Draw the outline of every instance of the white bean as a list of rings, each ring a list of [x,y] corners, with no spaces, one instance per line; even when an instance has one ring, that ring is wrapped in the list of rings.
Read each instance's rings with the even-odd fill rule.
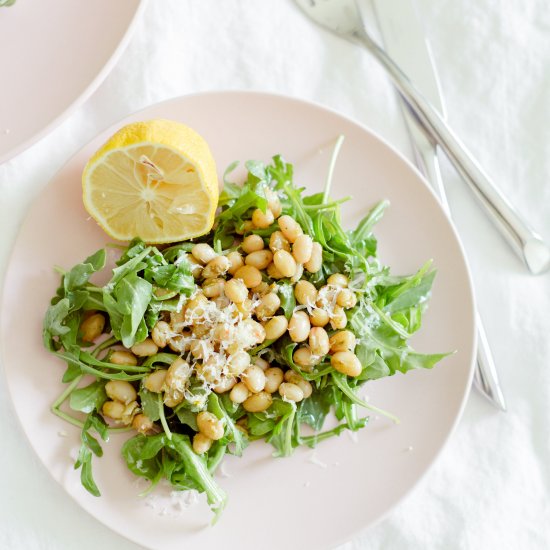
[[[222,295],[224,291],[225,281],[223,278],[210,278],[206,279],[202,285],[202,289],[204,294],[207,298],[216,298]]]
[[[300,347],[294,351],[293,356],[293,361],[305,371],[310,371],[313,366],[321,362],[321,358],[320,357],[312,355],[311,351],[308,347]]]
[[[171,364],[166,373],[162,389],[174,391],[183,392],[188,381],[192,373],[192,369],[188,363],[182,358],[178,356]]]
[[[259,295],[259,296],[263,296],[271,291],[270,285],[266,282],[262,281],[259,285],[250,289],[253,293]]]
[[[276,192],[268,188],[265,189],[265,194],[268,201],[268,207],[273,214],[274,218],[278,218],[282,212],[282,206],[279,197]]]
[[[316,242],[313,242],[311,256],[308,262],[305,263],[304,266],[308,272],[312,273],[316,273],[321,269],[322,265],[322,248],[320,244]]]
[[[267,275],[273,279],[280,279],[284,277],[284,276],[277,268],[274,263],[271,263],[267,269]]]
[[[118,365],[134,366],[137,365],[137,358],[130,351],[124,350],[117,350],[112,353],[109,357],[109,362]]]
[[[313,242],[310,236],[305,234],[302,234],[297,237],[292,247],[292,254],[295,260],[300,264],[304,264],[310,260],[312,254],[313,246]]]
[[[349,280],[348,277],[343,274],[339,273],[335,273],[331,275],[330,275],[327,280],[327,284],[340,287],[345,289],[348,285]]]
[[[242,280],[238,278],[233,278],[225,283],[224,290],[226,295],[229,299],[235,303],[242,303],[248,296],[248,291],[246,286]]]
[[[284,250],[290,253],[290,243],[286,238],[281,231],[276,231],[271,234],[269,243],[269,247],[274,254],[278,250]]]
[[[340,329],[344,329],[347,324],[347,317],[343,308],[338,305],[334,307],[332,316],[330,322],[331,325],[334,330]]]
[[[147,376],[144,380],[143,384],[146,389],[154,393],[161,393],[166,377],[167,371],[166,369],[160,369],[153,372]]]
[[[217,256],[210,261],[204,268],[202,272],[202,278],[207,279],[218,277],[226,273],[231,266],[231,262],[227,257],[223,256]]]
[[[311,327],[309,317],[306,312],[302,311],[295,311],[292,316],[288,325],[288,329],[290,337],[293,342],[301,342],[305,341],[308,337]]]
[[[253,211],[252,217],[252,222],[256,228],[264,229],[269,227],[274,221],[274,216],[272,210],[267,209],[265,213],[260,209],[258,208]]]
[[[277,250],[273,256],[273,262],[280,273],[285,277],[292,277],[296,272],[297,267],[296,262],[294,258],[290,253],[283,250]]]
[[[324,310],[320,308],[315,308],[310,315],[310,321],[312,326],[323,327],[328,324],[329,320],[329,314]]]
[[[253,364],[261,369],[265,373],[266,370],[271,367],[270,363],[261,357],[257,355],[254,359]]]
[[[355,377],[360,375],[362,370],[362,366],[356,355],[350,351],[340,351],[331,356],[331,364],[333,368],[339,372],[348,376]]]
[[[290,401],[297,402],[301,401],[304,397],[303,392],[300,387],[292,383],[284,382],[278,388],[279,394],[286,400]]]
[[[102,407],[102,411],[103,415],[108,417],[114,420],[121,420],[124,414],[125,409],[125,405],[118,401],[106,401]]]
[[[330,348],[329,339],[328,335],[324,328],[320,327],[314,327],[310,329],[309,338],[309,346],[312,354],[319,356],[323,356],[329,353]]]
[[[271,406],[272,402],[272,398],[270,394],[264,391],[262,391],[247,398],[243,403],[243,408],[248,412],[261,412],[267,409]]]
[[[275,340],[281,337],[286,331],[289,326],[289,323],[284,315],[280,315],[273,317],[268,321],[267,321],[264,326],[266,338],[268,340]]]
[[[252,288],[258,285],[262,282],[262,277],[261,273],[257,268],[250,265],[245,265],[238,269],[235,273],[234,278],[242,280],[247,288]]]
[[[256,321],[252,319],[246,319],[242,321],[242,325],[249,334],[254,340],[254,345],[260,344],[264,341],[266,337],[266,333],[264,328],[261,324]]]
[[[153,328],[151,333],[151,337],[154,343],[160,348],[164,348],[168,343],[168,341],[171,335],[170,325],[164,321],[158,321]]]
[[[317,298],[317,290],[313,284],[308,281],[301,279],[303,280],[298,281],[294,288],[294,293],[295,297],[299,304],[303,305],[314,304]]]
[[[143,341],[139,343],[134,344],[131,349],[134,354],[139,357],[146,357],[154,355],[158,352],[158,347],[155,343],[151,338],[148,338]]]
[[[197,424],[199,432],[213,440],[218,440],[222,438],[224,434],[224,425],[223,421],[219,419],[212,413],[206,411],[202,411],[197,414]]]
[[[264,249],[264,243],[263,239],[259,235],[251,234],[243,239],[241,247],[246,254],[250,254],[250,253]]]
[[[109,398],[127,405],[137,399],[137,393],[134,387],[129,382],[120,380],[109,380],[105,386],[105,390]]]
[[[192,446],[195,453],[200,455],[206,453],[210,448],[213,442],[213,440],[201,433],[194,434]]]
[[[273,255],[271,251],[265,249],[252,252],[246,256],[245,261],[246,265],[252,266],[260,270],[266,269],[273,259]]]
[[[239,382],[232,388],[229,396],[232,402],[240,404],[243,403],[251,394],[249,390],[243,382]]]
[[[263,320],[273,316],[279,308],[281,303],[280,299],[277,294],[271,292],[265,295],[261,298],[260,302],[256,307],[255,313],[258,319]]]
[[[329,340],[330,348],[330,352],[334,353],[342,351],[354,351],[356,344],[356,337],[352,332],[347,330],[343,330],[335,333],[331,336]]]
[[[227,363],[228,372],[234,376],[238,376],[246,370],[249,366],[251,361],[250,356],[246,351],[241,350],[229,356]]]
[[[104,328],[105,324],[105,317],[100,313],[95,313],[84,320],[80,325],[80,331],[82,335],[82,340],[85,342],[93,342],[96,338],[100,336]]]
[[[283,372],[281,368],[275,367],[269,367],[265,372],[265,380],[266,378],[264,389],[267,392],[271,394],[277,391],[279,387],[283,381]]]
[[[241,254],[237,251],[232,251],[226,256],[230,264],[228,270],[228,274],[234,275],[237,270],[244,265],[244,262]]]
[[[185,256],[190,266],[191,273],[195,279],[197,279],[201,276],[203,267],[203,264],[193,256],[191,255],[187,255]]]
[[[265,385],[266,379],[264,372],[261,368],[253,365],[247,368],[241,376],[242,380],[249,390],[253,393],[258,393],[263,390]]]
[[[225,393],[231,390],[235,386],[237,382],[235,378],[231,377],[222,376],[220,379],[212,388],[216,393],[220,394]]]
[[[284,380],[299,386],[303,393],[305,398],[310,397],[313,391],[312,384],[294,371],[290,369],[284,373]]]
[[[195,258],[203,264],[206,264],[215,258],[217,254],[214,250],[209,244],[205,243],[199,243],[192,248],[191,253],[193,256]]]
[[[144,414],[137,414],[133,419],[132,423],[132,427],[137,431],[142,434],[146,435],[150,433],[154,427],[154,424],[152,420]]]
[[[354,292],[347,288],[343,288],[338,294],[337,299],[337,304],[345,309],[349,309],[354,307],[357,302],[357,298]]]
[[[281,231],[285,237],[290,243],[294,243],[299,235],[303,234],[303,230],[296,220],[290,216],[284,215],[278,218],[278,223]]]

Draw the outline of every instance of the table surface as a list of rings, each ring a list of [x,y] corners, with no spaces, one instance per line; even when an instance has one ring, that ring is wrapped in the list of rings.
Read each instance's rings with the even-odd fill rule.
[[[510,548],[546,549],[550,544],[550,455],[550,371],[547,358],[550,354],[550,275],[530,276],[494,229],[460,179],[444,161],[443,172],[455,222],[469,258],[480,311],[488,333],[508,403],[508,413],[500,413],[476,393],[472,393],[457,431],[433,468],[412,493],[387,518],[342,548],[357,550],[385,548],[429,549]],[[410,158],[410,149],[395,96],[382,70],[362,50],[312,26],[289,0],[266,0],[254,4],[240,0],[215,1],[168,0],[149,3],[124,54],[97,92],[47,137],[0,168],[0,266],[3,273],[15,235],[31,201],[68,158],[98,132],[129,113],[166,98],[199,91],[221,89],[249,89],[278,92],[316,101],[367,124]],[[543,0],[520,2],[489,0],[416,0],[433,48],[451,124],[505,193],[546,240],[550,241],[550,108],[546,95],[550,85],[549,13]],[[4,379],[0,377],[0,414],[4,420],[0,466],[3,477],[0,499],[0,545],[2,549],[94,550],[98,548],[129,550],[139,548],[110,531],[80,509],[49,476],[25,440],[9,402]]]

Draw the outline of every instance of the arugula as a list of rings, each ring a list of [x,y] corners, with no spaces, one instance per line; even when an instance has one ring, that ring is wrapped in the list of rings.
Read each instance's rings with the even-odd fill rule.
[[[97,439],[90,433],[92,429],[100,436],[103,441],[108,441],[108,431],[107,426],[102,417],[95,413],[90,413],[84,423],[81,434],[81,445],[77,459],[74,465],[74,469],[81,468],[81,483],[93,496],[100,496],[100,492],[93,478],[92,471],[92,456],[102,457],[103,453],[102,449]]]
[[[170,439],[164,433],[153,436],[138,435],[128,440],[122,447],[122,455],[129,469],[135,474],[150,480],[155,484],[164,477],[174,485],[182,489],[196,488],[206,493],[208,502],[215,514],[214,522],[219,518],[225,506],[227,498],[224,492],[217,484],[208,468],[205,458],[196,454],[187,435],[173,434]]]
[[[135,237],[122,251],[106,285],[98,286],[90,282],[94,274],[106,268],[107,252],[102,248],[66,272],[61,271],[61,281],[43,320],[43,345],[67,364],[62,380],[69,385],[52,406],[52,412],[81,429],[81,445],[75,468],[80,468],[82,485],[93,495],[100,496],[92,474],[92,458],[103,455],[100,440],[107,441],[110,430],[100,414],[107,397],[104,384],[109,380],[132,382],[138,393],[138,410],[155,424],[150,435],[137,434],[122,446],[122,455],[131,472],[150,481],[150,490],[163,478],[179,490],[194,489],[204,492],[217,520],[226,502],[226,495],[211,477],[226,454],[241,456],[250,441],[262,439],[273,445],[273,457],[288,457],[299,444],[312,447],[347,430],[356,432],[367,425],[369,417],[359,418],[358,407],[399,420],[358,396],[360,387],[370,381],[420,368],[429,370],[448,353],[423,354],[414,350],[407,341],[420,329],[436,274],[429,260],[413,274],[396,276],[377,259],[377,241],[373,231],[389,204],[386,200],[375,205],[352,231],[343,228],[340,206],[347,198],[336,200],[329,198],[335,158],[332,159],[324,192],[308,195],[294,183],[294,167],[277,154],[269,165],[255,160],[246,162],[247,175],[243,186],[229,180],[236,163],[227,168],[215,225],[211,232],[192,241],[156,248]],[[312,368],[302,368],[292,360],[298,345],[286,335],[276,340],[266,340],[248,352],[253,357],[261,353],[272,365],[295,371],[311,384],[311,395],[296,404],[273,394],[272,404],[267,411],[252,413],[232,401],[227,393],[217,395],[204,386],[194,373],[185,390],[205,400],[184,401],[173,407],[165,406],[163,393],[149,392],[142,380],[156,369],[167,369],[179,355],[166,348],[147,358],[140,358],[137,365],[116,365],[109,360],[115,345],[130,348],[148,337],[159,319],[168,319],[168,314],[179,310],[197,289],[188,255],[197,242],[207,243],[223,254],[238,248],[237,235],[253,233],[267,239],[278,227],[277,222],[264,230],[252,227],[249,220],[255,208],[265,212],[272,192],[279,196],[284,214],[291,215],[323,250],[323,269],[313,274],[305,271],[302,277],[320,289],[332,273],[345,273],[358,299],[356,305],[347,311],[347,329],[353,332],[357,341],[355,352],[363,367],[360,375],[351,379],[333,369],[328,355]],[[201,456],[193,452],[192,439],[198,430],[197,414],[206,409],[224,423],[224,434]],[[80,324],[90,310],[101,312],[106,317],[105,333],[94,347],[81,340]],[[295,290],[289,279],[273,280],[264,272],[264,282],[276,284],[281,303],[279,313],[290,319],[296,308]],[[326,417],[333,412],[339,424],[322,432]],[[66,399],[74,412],[85,416],[83,420],[60,410]],[[85,374],[94,378],[86,387],[78,387]]]
[[[69,402],[71,409],[89,414],[95,410],[99,411],[107,399],[107,396],[105,390],[105,382],[101,380],[98,380],[85,387],[75,390],[71,393]]]

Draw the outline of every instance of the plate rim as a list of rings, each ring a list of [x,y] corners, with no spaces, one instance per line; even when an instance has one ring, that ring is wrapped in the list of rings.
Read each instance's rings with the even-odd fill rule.
[[[384,137],[363,123],[333,108],[316,101],[277,92],[242,89],[227,89],[200,91],[171,97],[131,112],[113,123],[107,125],[99,131],[79,149],[69,156],[41,188],[40,191],[44,190],[65,168],[77,156],[102,134],[127,122],[134,117],[162,105],[202,96],[210,96],[245,95],[298,104],[334,115],[359,128],[376,139],[400,158],[418,178],[436,201],[438,207],[442,212],[456,242],[465,271],[468,294],[471,305],[470,318],[471,346],[467,382],[455,417],[439,448],[426,463],[424,470],[410,486],[386,511],[363,526],[339,537],[335,544],[338,546],[359,537],[384,520],[415,491],[419,484],[424,480],[448,445],[463,415],[472,387],[477,347],[476,302],[470,268],[461,239],[451,218],[443,209],[436,194],[418,168]],[[78,506],[89,516],[119,536],[136,544],[142,546],[142,542],[112,525],[105,523],[89,511],[56,479],[35,448],[17,412],[14,397],[8,379],[6,368],[1,367],[2,374],[10,401],[10,405],[29,447],[38,458],[41,465],[49,475]],[[22,228],[28,217],[30,210],[40,197],[40,193],[28,204],[10,248],[5,268],[1,274],[0,307],[4,304],[6,293],[6,275],[15,253],[15,244]],[[4,342],[0,337],[0,366],[5,365]],[[0,336],[3,332],[2,318],[0,314]],[[149,0],[140,0],[141,3]]]
[[[137,0],[137,5],[128,25],[118,44],[111,54],[106,62],[101,69],[92,79],[82,91],[64,110],[49,121],[44,127],[4,153],[0,153],[0,166],[14,159],[19,155],[43,139],[60,125],[77,109],[84,104],[99,87],[110,73],[127,47],[134,33],[136,26],[150,0]]]

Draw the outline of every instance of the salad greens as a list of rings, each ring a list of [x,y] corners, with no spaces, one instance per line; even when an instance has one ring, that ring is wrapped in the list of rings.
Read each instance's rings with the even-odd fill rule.
[[[289,456],[298,445],[313,446],[346,430],[357,431],[368,425],[368,417],[358,418],[357,406],[397,419],[359,398],[358,391],[366,382],[420,368],[429,369],[448,354],[420,354],[412,349],[407,340],[419,329],[435,275],[429,261],[412,275],[396,276],[376,258],[377,242],[372,230],[388,206],[386,200],[374,206],[353,231],[343,228],[339,200],[329,199],[330,175],[324,192],[308,195],[293,183],[293,166],[277,155],[269,165],[254,161],[246,162],[248,174],[243,186],[229,180],[234,164],[225,172],[225,187],[219,199],[220,209],[212,232],[197,239],[161,248],[148,245],[136,237],[123,251],[106,285],[99,286],[90,281],[94,274],[106,269],[107,253],[103,248],[61,275],[61,283],[45,315],[43,331],[44,346],[67,364],[62,380],[69,385],[52,406],[53,412],[81,429],[81,448],[74,468],[80,468],[82,484],[93,496],[101,494],[92,476],[92,456],[102,456],[101,441],[107,441],[112,432],[127,430],[138,412],[150,422],[147,429],[125,441],[121,453],[131,472],[150,481],[152,488],[164,478],[177,489],[203,491],[217,518],[225,505],[227,497],[212,476],[226,453],[241,456],[249,442],[262,438],[273,446],[275,457]],[[280,200],[283,213],[293,217],[313,240],[322,246],[322,268],[315,273],[304,271],[301,277],[321,289],[331,274],[346,273],[358,303],[346,311],[347,329],[354,333],[357,343],[355,353],[363,368],[355,378],[336,371],[328,354],[309,370],[296,363],[294,354],[299,346],[287,333],[275,340],[267,340],[247,351],[253,361],[259,357],[284,370],[292,370],[311,385],[312,394],[296,403],[274,393],[268,410],[252,412],[232,400],[228,392],[211,392],[195,371],[187,381],[186,398],[172,404],[161,392],[150,391],[145,384],[151,374],[167,368],[186,355],[173,344],[149,356],[139,357],[132,365],[114,361],[116,350],[129,349],[149,338],[159,321],[170,322],[199,291],[190,252],[197,243],[210,243],[216,252],[224,254],[240,249],[240,240],[243,235],[257,234],[268,244],[271,234],[279,229],[277,221],[265,228],[252,227],[250,220],[255,208],[266,213],[273,192]],[[116,428],[105,420],[105,405],[108,400],[109,381],[128,381],[136,391],[134,404],[125,404]],[[224,425],[223,437],[211,442],[210,449],[198,455],[192,441],[198,431],[197,415],[206,410]],[[276,284],[281,314],[290,320],[297,307],[293,280],[282,278],[274,280],[262,272],[264,283]],[[105,319],[102,337],[91,343],[83,337],[83,322],[98,311]],[[326,417],[332,410],[339,423],[330,430],[322,431]],[[76,415],[61,410],[65,401]],[[85,376],[92,382],[83,385]]]

